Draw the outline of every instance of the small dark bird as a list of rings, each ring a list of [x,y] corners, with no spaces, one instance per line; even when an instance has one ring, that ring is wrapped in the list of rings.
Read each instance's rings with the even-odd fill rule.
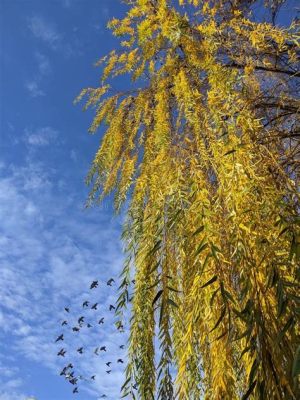
[[[61,326],[67,325],[67,321],[65,320],[64,320],[61,325],[63,325]]]
[[[88,307],[89,303],[89,301],[84,301],[82,305],[83,309],[85,307]]]
[[[115,283],[114,279],[112,278],[108,280],[107,283],[108,286],[112,286],[112,283]]]
[[[81,347],[77,349],[77,352],[81,354],[83,354],[83,347]]]
[[[74,395],[76,393],[78,393],[78,388],[76,386],[73,391]]]
[[[96,303],[90,308],[96,310],[97,310],[97,307],[98,303]]]
[[[69,313],[70,311],[71,310],[67,307],[65,307],[64,310]]]
[[[107,370],[106,373],[109,374],[111,373],[111,370]]]
[[[87,325],[87,328],[91,328],[92,326],[89,322]]]
[[[132,282],[134,285],[136,281],[133,279]]]
[[[98,350],[99,350],[98,346],[94,351],[94,354],[99,355]]]
[[[92,375],[90,379],[92,380],[95,380],[95,376],[96,377],[94,374],[93,377]]]
[[[121,321],[118,321],[116,324],[117,329],[119,330],[123,330],[124,328],[123,323],[122,325]]]
[[[109,365],[113,362],[108,362],[105,364],[109,367],[111,366]]]
[[[137,384],[135,384],[131,387],[133,387],[133,389],[137,390]]]
[[[60,375],[61,376],[66,375],[67,367],[65,367],[61,370]]]
[[[78,324],[80,325],[84,322],[84,318],[82,315],[78,320]]]
[[[102,317],[98,322],[98,324],[104,324],[104,317]]]
[[[67,367],[65,368],[69,369],[73,369],[73,364],[69,363]]]
[[[66,378],[68,379],[72,378],[73,381],[74,377],[74,372],[73,371],[70,373],[66,374]],[[73,384],[75,384],[71,382],[71,380],[68,381]]]
[[[61,356],[64,357],[66,353],[66,349],[65,351],[63,347],[57,354],[57,356]]]
[[[101,397],[102,398],[106,398],[107,397],[104,393]]]
[[[74,327],[71,329],[75,332],[79,332],[80,331],[79,327]]]
[[[124,361],[122,359],[118,359],[117,362],[118,363],[122,363],[123,365]]]
[[[78,381],[78,379],[77,378],[73,378],[70,380],[68,381],[73,385],[75,385]]]
[[[119,347],[120,349],[124,349],[125,345],[120,345]]]
[[[106,353],[106,346],[102,346],[101,348],[100,346],[100,351],[105,351]]]
[[[93,281],[90,286],[90,289],[93,289],[98,287],[98,281]]]
[[[116,308],[112,305],[110,305],[109,308],[110,312],[111,311]]]
[[[56,342],[65,340],[64,339],[64,335],[62,334],[59,336],[58,336],[56,340],[54,341]]]

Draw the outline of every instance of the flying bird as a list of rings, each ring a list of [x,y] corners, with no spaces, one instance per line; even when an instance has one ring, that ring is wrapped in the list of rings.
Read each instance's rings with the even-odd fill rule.
[[[118,321],[116,324],[117,329],[119,330],[123,330],[124,328],[124,327],[121,321]]]
[[[67,307],[65,307],[64,309],[68,314],[70,311],[71,310]]]
[[[92,326],[89,322],[87,325],[87,328],[91,328]]]
[[[67,325],[67,321],[65,320],[64,320],[61,325],[63,325],[61,326]]]
[[[80,331],[79,327],[74,327],[71,329],[75,332],[79,332]]]
[[[109,311],[111,311],[116,308],[112,305],[109,306]]]
[[[123,365],[124,361],[122,359],[118,359],[117,362],[118,363],[122,363]]]
[[[102,317],[98,322],[98,324],[104,324],[104,317]]]
[[[73,369],[73,364],[69,363],[67,367],[65,368],[68,369]]]
[[[105,351],[106,353],[106,346],[102,346],[101,348],[100,346],[100,351]]]
[[[98,287],[98,281],[93,281],[90,286],[90,289],[93,289]]]
[[[97,310],[97,307],[98,303],[96,303],[90,308],[96,310]]]
[[[93,377],[92,375],[90,379],[92,380],[95,380],[95,376],[96,377],[94,374]]]
[[[108,362],[105,364],[109,367],[111,366],[109,365],[113,362]]]
[[[109,374],[111,373],[111,370],[107,370],[106,373]]]
[[[98,346],[94,351],[94,354],[99,355],[98,350],[99,350]]]
[[[137,390],[137,384],[135,384],[131,387],[133,387],[133,389]]]
[[[64,357],[66,353],[66,349],[65,351],[63,347],[57,354],[57,356],[61,356]]]
[[[106,398],[107,397],[104,393],[101,397],[102,398]]]
[[[65,367],[61,370],[60,375],[61,376],[66,375],[67,367]]]
[[[88,307],[89,303],[89,301],[84,301],[82,305],[83,309],[85,307]]]
[[[56,340],[54,341],[56,342],[65,340],[64,339],[64,335],[62,334],[59,336],[58,336]]]
[[[81,347],[77,349],[77,352],[81,354],[83,354],[83,347]]]
[[[78,381],[78,379],[77,378],[73,378],[70,380],[68,381],[73,385],[75,385]]]
[[[78,320],[78,324],[80,325],[84,322],[84,318],[82,315]]]
[[[108,286],[112,286],[112,283],[115,283],[114,279],[112,278],[108,280],[107,283]]]
[[[125,345],[120,345],[119,347],[120,349],[124,349]]]
[[[73,391],[74,395],[76,393],[78,393],[78,388],[76,386]]]

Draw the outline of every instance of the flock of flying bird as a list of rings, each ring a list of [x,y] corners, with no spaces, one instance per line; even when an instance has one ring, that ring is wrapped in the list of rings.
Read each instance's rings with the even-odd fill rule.
[[[94,381],[96,378],[96,374],[87,379],[80,375],[76,377],[75,374],[73,365],[74,364],[70,363],[61,370],[60,375],[64,377],[74,386],[73,393],[78,393],[78,384],[79,380],[87,380]],[[71,328],[73,332],[79,332],[84,325],[88,328],[92,328],[92,324],[88,323],[85,324],[85,316],[80,316],[77,321],[79,324]],[[98,303],[93,304],[90,308],[90,302],[86,300],[82,303],[82,308],[85,309],[97,310]],[[94,353],[97,357],[99,354],[99,352],[107,352],[106,346],[95,347]],[[111,367],[112,362],[108,361],[106,364],[106,373],[109,374],[112,372]],[[58,351],[57,356],[64,357],[67,352],[64,347]],[[56,338],[55,343],[60,343],[58,342],[64,341],[64,332]],[[118,322],[116,325],[119,332],[124,332],[124,328],[121,322]],[[96,289],[99,283],[96,279],[96,281],[91,282],[90,289]],[[79,347],[76,351],[80,354],[84,354],[84,347]],[[116,281],[112,278],[107,281],[107,285],[110,286]],[[104,324],[104,317],[102,317],[98,320],[98,324],[100,325]],[[69,324],[67,320],[64,320],[61,324],[61,326],[66,326]],[[65,306],[64,310],[66,313],[70,313],[70,308]],[[122,358],[118,358],[117,363],[123,364],[124,362]],[[115,310],[114,304],[109,306],[109,311]],[[120,345],[119,348],[124,349],[125,345]],[[107,397],[104,393],[100,398],[105,398]]]

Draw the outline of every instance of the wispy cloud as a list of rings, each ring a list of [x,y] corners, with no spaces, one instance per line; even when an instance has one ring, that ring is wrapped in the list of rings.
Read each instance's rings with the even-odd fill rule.
[[[28,27],[32,33],[36,38],[41,40],[48,45],[54,50],[56,50],[61,40],[61,36],[53,24],[52,24],[44,18],[40,16],[34,16],[29,19],[28,23]]]
[[[45,96],[45,92],[41,89],[39,83],[37,79],[33,80],[30,80],[25,82],[25,87],[28,91],[31,97],[36,98],[36,97]]]
[[[48,368],[55,374],[69,361],[73,362],[76,370],[86,378],[80,383],[80,391],[84,390],[96,398],[103,393],[107,394],[109,400],[117,400],[123,380],[122,365],[116,363],[118,358],[125,358],[124,351],[119,349],[119,344],[126,344],[126,337],[115,329],[113,312],[109,312],[109,305],[115,303],[117,283],[112,289],[104,283],[111,277],[117,278],[122,262],[119,240],[119,225],[107,216],[105,211],[98,210],[82,213],[82,202],[70,185],[62,189],[58,187],[56,171],[45,165],[27,161],[22,167],[4,165],[0,172],[0,217],[1,221],[0,284],[0,316],[5,322],[0,331],[1,340],[14,356],[12,361],[20,355]],[[17,393],[22,393],[22,383],[19,379],[18,370],[12,370],[4,382],[11,382],[3,386],[0,400],[24,400],[29,398]],[[82,312],[82,302],[86,299],[99,303],[99,311],[85,310],[85,317],[94,327],[90,329],[85,328],[77,335],[72,332],[71,327],[75,325],[78,317]],[[54,344],[54,339],[61,331],[61,320],[66,317],[63,309],[67,304],[71,309],[63,345],[67,348],[67,360],[58,360],[56,354],[60,346]],[[94,347],[101,345],[107,345],[107,353],[97,357],[94,353]],[[94,291],[89,291],[89,284],[96,277],[100,279],[100,288]],[[113,361],[111,375],[105,373],[107,361]],[[81,345],[86,350],[81,357],[75,350]],[[104,316],[105,324],[100,326],[96,322],[100,316]],[[39,146],[45,143],[35,137],[32,144]],[[95,382],[90,382],[90,377],[95,374],[96,378]],[[7,393],[15,393],[12,397],[7,397]]]
[[[49,126],[45,126],[47,127],[42,127],[33,131],[27,129],[25,132],[24,140],[28,145],[33,146],[46,146],[53,142],[57,139],[58,135],[58,131]]]

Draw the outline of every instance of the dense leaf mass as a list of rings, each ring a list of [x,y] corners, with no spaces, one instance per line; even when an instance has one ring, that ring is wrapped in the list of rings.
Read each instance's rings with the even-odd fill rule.
[[[114,191],[116,211],[130,198],[123,235],[128,256],[123,269],[117,313],[130,301],[129,290],[134,273],[131,328],[126,381],[123,387],[124,397],[136,398],[131,386],[136,384],[141,400],[157,399],[299,399],[299,275],[300,242],[299,209],[299,137],[300,133],[299,102],[299,22],[295,21],[287,29],[276,26],[276,10],[283,1],[266,1],[265,6],[272,14],[271,22],[258,22],[252,13],[259,1],[235,0],[126,0],[130,10],[123,19],[113,19],[109,25],[115,35],[122,38],[121,51],[113,51],[98,63],[104,63],[100,87],[85,89],[79,97],[87,96],[86,106],[95,107],[95,117],[89,131],[95,132],[102,123],[106,130],[87,179],[92,186],[90,201],[97,201]],[[111,88],[112,77],[129,73],[133,82],[128,91],[116,91]]]

